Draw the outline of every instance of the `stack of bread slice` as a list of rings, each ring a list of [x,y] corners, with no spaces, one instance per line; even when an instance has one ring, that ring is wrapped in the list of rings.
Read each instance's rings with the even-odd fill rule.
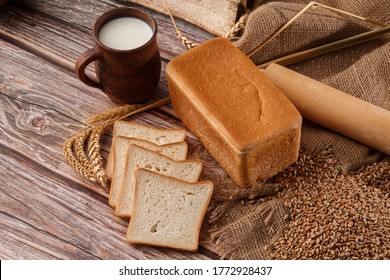
[[[197,160],[187,160],[188,146],[185,140],[186,134],[185,129],[160,129],[131,122],[117,121],[114,125],[112,143],[106,167],[106,174],[111,180],[109,203],[115,210],[116,215],[123,218],[131,218],[126,236],[127,241],[131,243],[144,244],[190,251],[196,251],[198,247],[200,228],[212,195],[213,185],[211,181],[198,181],[202,170],[202,163]]]

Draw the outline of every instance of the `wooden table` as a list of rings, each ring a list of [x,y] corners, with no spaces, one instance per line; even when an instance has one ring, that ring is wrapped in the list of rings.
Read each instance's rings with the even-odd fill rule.
[[[0,168],[1,208],[0,259],[215,259],[219,257],[213,252],[213,245],[205,230],[201,236],[201,246],[196,254],[143,246],[132,246],[126,242],[125,237],[128,222],[115,216],[108,203],[108,190],[82,179],[65,161],[62,151],[63,142],[86,127],[82,121],[92,114],[99,113],[116,106],[99,90],[86,86],[76,78],[74,66],[79,55],[93,46],[92,27],[97,17],[106,11],[124,5],[120,2],[107,0],[88,0],[64,1],[60,0],[16,1],[10,0],[7,5],[0,7],[0,118],[1,130],[0,139],[1,161]],[[158,23],[158,42],[163,60],[162,77],[153,99],[157,99],[168,96],[167,84],[164,72],[167,61],[187,50],[179,43],[169,17],[153,13]],[[130,120],[157,127],[184,127],[169,105],[143,113]],[[213,37],[181,21],[179,25],[185,35],[198,43]],[[103,157],[107,158],[112,136],[109,130],[102,139]],[[193,156],[200,144],[189,131],[187,139]]]

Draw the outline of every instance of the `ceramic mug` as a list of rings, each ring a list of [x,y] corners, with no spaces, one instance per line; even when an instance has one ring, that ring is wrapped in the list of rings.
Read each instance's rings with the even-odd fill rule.
[[[152,94],[159,82],[161,69],[161,60],[157,43],[157,24],[153,17],[140,9],[125,7],[111,10],[105,13],[98,18],[94,25],[93,34],[95,45],[92,49],[88,50],[80,56],[76,64],[76,74],[81,81],[89,86],[95,87],[101,89],[114,102],[120,104],[144,103]],[[151,29],[151,37],[147,42],[135,48],[129,49],[117,49],[103,44],[99,38],[99,32],[104,25],[113,20],[126,17],[139,19],[146,23]],[[97,81],[86,75],[85,70],[88,65],[95,61],[95,69]]]

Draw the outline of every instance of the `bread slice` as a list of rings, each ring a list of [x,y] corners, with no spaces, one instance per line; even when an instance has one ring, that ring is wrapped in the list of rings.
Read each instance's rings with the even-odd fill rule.
[[[189,183],[162,175],[145,169],[137,169],[136,174],[135,203],[126,236],[128,242],[133,243],[172,248],[194,252],[198,249],[199,236],[202,223],[213,192],[213,184],[209,181],[202,181],[194,183]]]
[[[113,133],[113,137],[109,155],[106,166],[106,174],[108,178],[112,179],[113,170],[114,166],[114,157],[112,151],[114,150],[115,142],[117,136],[121,136],[135,138],[142,140],[146,140],[158,145],[181,142],[185,140],[186,134],[185,129],[161,129],[132,122],[124,121],[118,121],[114,123]]]
[[[115,210],[116,215],[123,217],[130,217],[133,209],[134,199],[135,177],[135,172],[137,168],[142,168],[147,169],[188,182],[194,182],[199,179],[202,168],[202,163],[196,160],[176,161],[152,151],[139,147],[135,145],[131,145],[128,150],[126,166],[123,179],[122,186],[117,206]]]
[[[109,202],[110,205],[115,208],[119,200],[124,173],[127,157],[128,149],[130,145],[135,145],[149,149],[158,153],[166,156],[174,160],[185,160],[187,156],[188,146],[185,141],[169,144],[159,146],[148,141],[131,138],[121,137],[123,136],[117,136],[115,142],[115,146],[113,151],[114,157],[114,166],[111,183]]]

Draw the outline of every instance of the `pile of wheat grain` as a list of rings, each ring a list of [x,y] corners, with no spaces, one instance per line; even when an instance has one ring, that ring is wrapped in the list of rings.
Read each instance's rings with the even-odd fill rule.
[[[308,156],[301,157],[298,163],[275,178],[275,183],[284,189],[278,194],[285,199],[285,204],[291,211],[291,222],[288,228],[269,248],[269,254],[272,259],[390,259],[390,162],[382,162],[366,168],[354,174],[347,174],[338,170],[335,166],[336,161],[328,150],[312,157]]]

